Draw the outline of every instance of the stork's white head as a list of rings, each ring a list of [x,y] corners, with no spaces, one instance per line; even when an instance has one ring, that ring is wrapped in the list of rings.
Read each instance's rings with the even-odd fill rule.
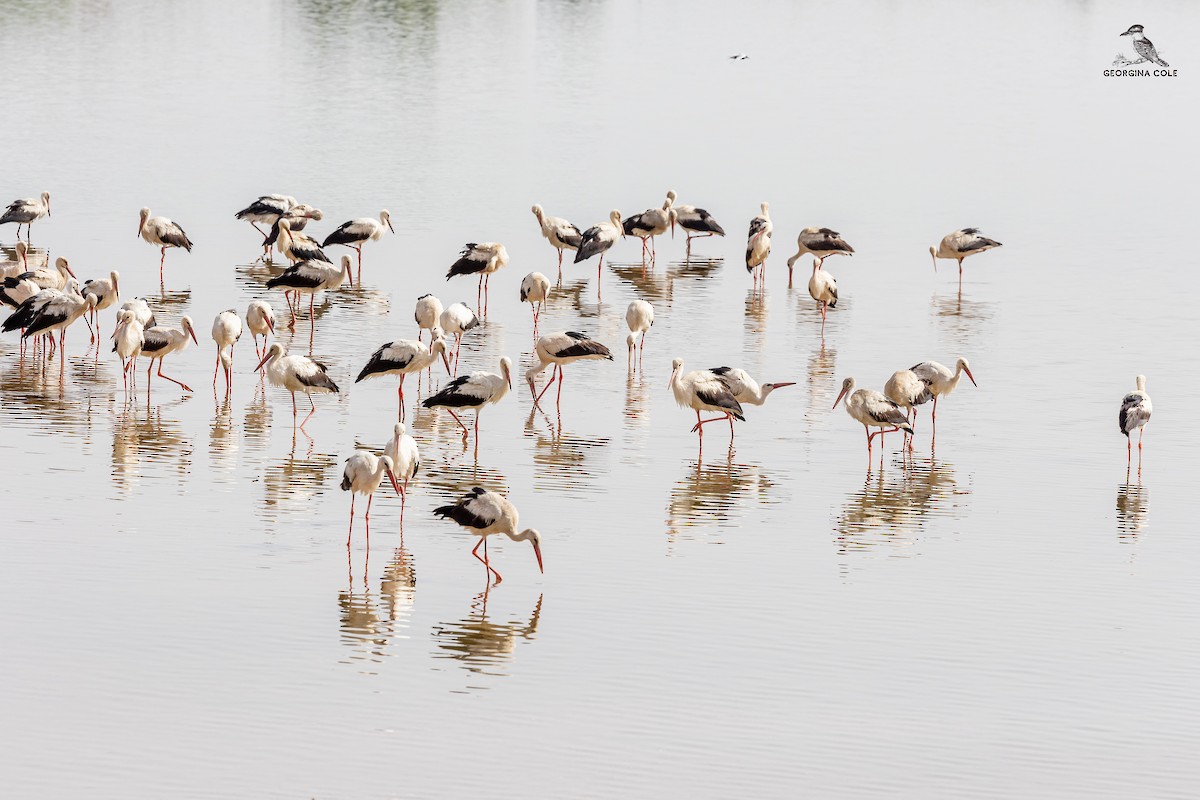
[[[956,366],[956,372],[961,372],[966,374],[971,381],[973,385],[978,386],[971,372],[969,364],[966,358],[961,357],[957,359]]]
[[[769,217],[769,203],[765,201],[760,204],[760,215],[764,217]]]
[[[674,189],[669,189],[666,195],[667,205],[673,205],[677,199],[677,194]]]
[[[119,275],[118,271],[114,270],[110,272],[110,278],[117,300],[120,300],[119,281]]]
[[[398,496],[402,494],[398,483],[394,473],[394,464],[389,456],[385,455],[380,457],[379,464],[379,468],[383,470],[389,479],[395,491]]]
[[[535,529],[529,528],[517,534],[508,534],[513,541],[529,541],[534,551],[539,567],[539,571],[544,573],[544,569],[541,548],[541,537],[539,532]]]
[[[674,385],[677,377],[683,366],[684,362],[682,358],[675,358],[672,362],[672,373],[668,384],[668,388],[672,388]]]
[[[616,227],[622,238],[625,236],[622,221],[622,215],[620,211],[614,208],[610,213],[610,222]]]
[[[184,332],[190,336],[194,343],[198,344],[198,340],[194,328],[193,322],[190,316],[184,315],[181,320],[181,327]],[[184,342],[186,345],[186,337]]]
[[[531,209],[532,212],[539,221],[540,223],[544,218],[544,211],[540,204],[534,204]]]
[[[627,335],[627,349],[632,353],[636,347],[636,339],[635,334],[631,333]]]
[[[394,436],[395,440],[399,440],[405,435],[406,431],[406,427],[405,423],[401,422],[397,422],[394,426]]]
[[[139,212],[140,220],[137,236],[141,237],[143,231],[146,223],[150,215],[151,211],[149,207],[142,207]]]
[[[500,365],[502,373],[507,383],[509,389],[511,390],[512,386],[512,380],[511,376],[512,366],[512,361],[507,356],[500,358]]]
[[[55,264],[56,268],[65,276],[76,277],[72,270],[71,270],[67,259],[63,257],[57,257]]]
[[[281,343],[275,342],[270,347],[260,362],[255,368],[255,372],[262,370],[264,366],[274,359],[278,359],[286,356],[287,351],[285,346]]]
[[[1146,382],[1146,375],[1137,375],[1136,378],[1136,386],[1138,391],[1145,392]]]
[[[379,217],[381,222],[393,233],[395,233],[395,231],[390,220],[390,214],[388,210],[384,209],[380,213]]]
[[[50,192],[43,192],[41,196],[42,203],[46,209],[47,216],[50,216]]]
[[[352,267],[352,258],[348,255],[343,255],[341,258],[341,267],[342,273],[351,287],[353,286]]]
[[[837,405],[849,394],[854,391],[855,385],[855,380],[853,377],[849,377],[843,380],[841,391],[831,408],[836,409]]]

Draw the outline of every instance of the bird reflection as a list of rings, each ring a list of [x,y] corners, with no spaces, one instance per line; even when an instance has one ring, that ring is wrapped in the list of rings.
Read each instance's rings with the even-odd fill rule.
[[[184,435],[178,421],[163,413],[180,404],[181,400],[176,402],[152,406],[148,409],[136,404],[127,405],[117,416],[113,426],[111,459],[113,482],[121,492],[130,492],[142,476],[143,460],[148,464],[159,463],[171,465],[182,491],[183,477],[190,473],[193,448],[192,440]]]
[[[663,303],[669,308],[677,283],[708,279],[725,263],[723,258],[692,257],[691,260],[671,262],[662,273],[648,269],[644,270],[640,262],[630,263],[610,263],[611,270],[619,279],[635,288],[638,297],[656,304]]]
[[[748,342],[753,342],[760,348],[765,347],[768,316],[768,303],[766,295],[751,289],[746,291],[744,322],[744,331]]]
[[[226,395],[223,400],[214,402],[214,417],[209,436],[209,456],[211,468],[216,472],[230,473],[237,467],[238,438],[234,435],[236,428],[233,418],[230,396]]]
[[[836,522],[835,531],[839,553],[870,550],[881,545],[890,545],[902,549],[914,545],[928,520],[936,516],[958,517],[962,498],[970,494],[970,489],[957,485],[953,467],[949,462],[915,458],[911,468],[886,474],[882,470],[869,474],[862,489],[852,494]]]
[[[991,303],[980,301],[964,299],[961,289],[956,293],[951,295],[934,294],[931,300],[931,308],[934,319],[938,326],[944,328],[954,344],[966,347],[979,335],[981,327],[994,316]]]
[[[262,479],[264,490],[264,515],[271,520],[275,520],[283,513],[295,512],[310,513],[313,501],[324,494],[332,484],[331,478],[339,463],[338,455],[325,453],[308,453],[302,458],[297,458],[295,448],[279,462],[265,466]]]
[[[458,660],[468,672],[501,677],[508,673],[502,668],[512,660],[518,639],[535,640],[543,599],[540,594],[528,621],[515,617],[503,622],[494,622],[487,618],[488,589],[474,598],[471,604],[471,612],[464,620],[435,626],[433,632],[435,642],[442,651],[436,657]]]
[[[825,409],[830,407],[834,399],[837,385],[836,372],[837,350],[831,347],[827,348],[822,341],[821,346],[810,353],[807,363],[807,383],[809,404],[810,408]],[[806,420],[811,424],[813,417],[806,414]]]
[[[776,490],[776,483],[766,475],[757,464],[742,464],[734,462],[732,451],[725,461],[706,464],[698,460],[691,463],[685,476],[672,487],[667,508],[667,533],[670,538],[696,538],[693,529],[734,526],[751,502],[771,503]]]
[[[32,349],[25,357],[8,360],[0,376],[0,419],[6,420],[6,424],[13,423],[26,425],[35,420],[59,432],[70,434],[84,430],[90,426],[90,419],[78,413],[79,406],[90,396],[75,382],[68,384],[66,380],[66,368],[57,358],[47,359],[33,356]]]
[[[157,314],[160,310],[169,311],[173,314],[182,314],[187,308],[190,303],[192,293],[190,289],[174,291],[164,291],[157,297],[146,297],[148,303]],[[163,319],[158,319],[158,325],[166,324]]]
[[[370,589],[369,551],[364,561],[361,588],[356,590],[352,558],[348,550],[349,585],[338,593],[339,623],[342,643],[351,648],[350,661],[368,661],[377,663],[389,655],[388,650],[390,644],[401,632],[409,627],[415,595],[416,577],[411,555],[404,547],[394,549],[392,560],[384,569],[378,598]]]
[[[642,371],[632,371],[627,375],[625,405],[623,413],[623,419],[626,430],[631,431],[646,429],[650,423],[650,394],[651,388]],[[638,446],[630,449],[629,454],[634,456],[647,455],[643,449]]]
[[[243,419],[243,430],[245,439],[248,445],[260,449],[265,447],[270,440],[272,417],[272,405],[268,402],[265,382],[260,373],[260,380],[256,387],[251,401],[245,409]]]
[[[1128,541],[1135,541],[1146,525],[1146,517],[1148,510],[1149,494],[1148,489],[1139,484],[1131,485],[1127,482],[1118,486],[1116,501],[1116,514],[1118,535],[1120,539]]]
[[[568,495],[572,492],[603,491],[605,471],[588,463],[590,455],[596,450],[608,445],[609,437],[586,437],[564,431],[560,415],[556,417],[557,425],[544,413],[534,408],[525,422],[525,436],[534,438],[533,458],[536,468],[536,489],[563,489]]]

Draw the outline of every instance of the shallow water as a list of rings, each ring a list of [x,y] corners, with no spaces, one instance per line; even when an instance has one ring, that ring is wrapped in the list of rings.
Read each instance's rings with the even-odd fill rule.
[[[156,380],[149,401],[125,402],[119,364],[73,327],[63,360],[20,359],[15,335],[0,335],[0,457],[7,464],[1,585],[7,704],[0,734],[5,795],[129,797],[685,796],[1184,797],[1194,793],[1200,704],[1191,664],[1200,652],[1192,457],[1182,418],[1196,391],[1192,223],[1195,9],[1169,6],[1140,21],[1182,77],[1125,81],[1101,77],[1132,20],[1118,6],[1060,3],[1029,15],[943,6],[587,2],[473,3],[0,3],[0,49],[34,61],[5,130],[4,199],[52,191],[53,217],[33,225],[33,245],[67,257],[82,279],[120,269],[123,296],[146,295],[163,321],[193,316],[201,342],[165,364],[194,394]],[[231,215],[261,192],[290,192],[326,212],[312,235],[388,207],[399,232],[364,247],[363,283],[318,299],[314,354],[343,388],[294,436],[287,393],[257,385],[249,336],[238,345],[232,396],[211,392],[211,318],[268,293],[253,231]],[[426,292],[475,305],[474,281],[442,279],[464,241],[504,241],[513,262],[492,281],[488,323],[464,337],[463,370],[496,368],[502,354],[518,364],[513,394],[483,414],[478,456],[444,413],[409,416],[425,460],[401,519],[399,499],[380,493],[367,540],[360,516],[348,551],[341,463],[357,447],[382,448],[396,414],[395,381],[352,382],[377,345],[413,335],[412,302]],[[666,188],[713,212],[731,235],[694,244],[662,239],[655,269],[643,272],[636,241],[619,242],[596,290],[595,262],[569,267],[542,316],[541,330],[582,329],[612,346],[616,361],[570,366],[560,408],[535,411],[520,375],[532,362],[531,312],[516,300],[520,276],[557,267],[528,210],[535,201],[583,226],[660,204]],[[968,356],[980,388],[964,384],[940,406],[936,449],[923,432],[907,465],[893,436],[869,472],[860,429],[833,402],[844,376],[877,389],[896,368]],[[709,426],[703,454],[666,386],[673,356],[692,368],[733,364],[764,380],[796,380],[738,425],[734,451],[720,425]],[[505,582],[488,590],[468,536],[430,511],[476,483],[506,492],[545,538],[546,575],[520,543],[492,547]],[[843,298],[822,331],[802,263],[789,290],[784,262],[804,225],[840,229],[858,253],[826,262]],[[1141,470],[1127,471],[1115,412],[1140,372],[1157,402]],[[765,298],[753,298],[741,260],[746,225],[765,198],[777,227]],[[968,261],[961,292],[951,262],[931,270],[926,249],[948,231],[975,224],[1006,246]],[[156,251],[130,236],[139,206],[180,221],[197,247],[169,253],[160,295]],[[624,364],[624,307],[637,296],[656,305],[642,370]],[[280,339],[307,350],[307,318]],[[9,258],[14,228],[0,230]]]

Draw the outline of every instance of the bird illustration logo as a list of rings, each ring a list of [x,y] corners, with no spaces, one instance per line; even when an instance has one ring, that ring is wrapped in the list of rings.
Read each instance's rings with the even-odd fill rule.
[[[1138,57],[1136,60],[1131,60],[1119,53],[1117,59],[1113,62],[1113,66],[1121,66],[1151,62],[1163,67],[1169,67],[1168,63],[1159,56],[1151,40],[1145,37],[1143,26],[1136,24],[1120,35],[1132,37],[1133,48]]]

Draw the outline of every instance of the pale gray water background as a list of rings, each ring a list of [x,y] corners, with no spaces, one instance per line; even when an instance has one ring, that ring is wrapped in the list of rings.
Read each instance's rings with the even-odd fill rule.
[[[636,2],[0,3],[0,49],[7,65],[0,200],[52,191],[53,218],[34,224],[33,241],[90,278],[119,268],[125,296],[157,294],[157,251],[132,237],[140,205],[181,222],[197,247],[167,255],[168,319],[191,313],[202,342],[166,364],[195,394],[158,382],[150,404],[125,405],[114,355],[93,362],[82,326],[70,331],[65,374],[18,360],[15,335],[0,338],[0,457],[4,465],[1,777],[5,797],[1123,797],[1193,797],[1200,744],[1200,594],[1195,484],[1195,137],[1200,11],[1186,4],[1055,3],[988,9],[961,4]],[[681,239],[660,241],[658,269],[606,265],[602,306],[595,303],[594,264],[569,268],[542,329],[583,329],[613,346],[617,362],[570,367],[559,420],[533,415],[519,376],[512,396],[485,414],[477,467],[446,417],[420,413],[414,427],[426,459],[398,534],[398,499],[380,494],[368,554],[359,523],[348,559],[340,466],[357,444],[382,447],[395,415],[395,381],[353,384],[353,376],[379,343],[413,336],[412,301],[425,291],[474,304],[475,282],[441,279],[463,241],[504,241],[513,263],[493,280],[489,323],[467,337],[463,368],[493,368],[502,353],[527,363],[531,319],[515,297],[522,274],[556,269],[528,206],[586,225],[660,204],[666,188],[716,214],[731,236],[698,244],[685,266]],[[338,292],[322,308],[315,349],[347,393],[319,400],[308,440],[293,441],[286,392],[256,392],[248,334],[238,347],[233,398],[213,401],[211,318],[265,294],[254,232],[231,215],[262,192],[288,192],[325,210],[320,237],[344,219],[390,209],[399,234],[365,246],[364,287]],[[894,454],[867,476],[861,428],[831,406],[842,376],[878,388],[895,368],[967,355],[981,388],[964,384],[943,404],[935,457],[923,436],[912,468]],[[738,364],[762,379],[799,381],[750,413],[731,456],[716,424],[698,465],[693,420],[665,390],[672,356],[693,367]],[[507,580],[488,594],[468,536],[429,512],[475,481],[506,491],[545,538],[545,576],[524,544],[501,543],[491,551]],[[789,292],[784,262],[804,225],[831,225],[859,250],[854,259],[829,259],[844,301],[830,316],[823,350],[804,265]],[[1155,402],[1142,478],[1127,481],[1116,407],[1142,371]],[[764,304],[753,305],[741,257],[747,221],[769,199],[777,231]],[[1113,80],[1100,75],[1138,21],[1181,77]],[[951,261],[934,274],[926,249],[948,231],[974,224],[1006,245],[969,262],[960,298]],[[625,377],[623,312],[635,295],[656,303],[643,376]],[[638,261],[632,239],[613,249],[617,263]]]

